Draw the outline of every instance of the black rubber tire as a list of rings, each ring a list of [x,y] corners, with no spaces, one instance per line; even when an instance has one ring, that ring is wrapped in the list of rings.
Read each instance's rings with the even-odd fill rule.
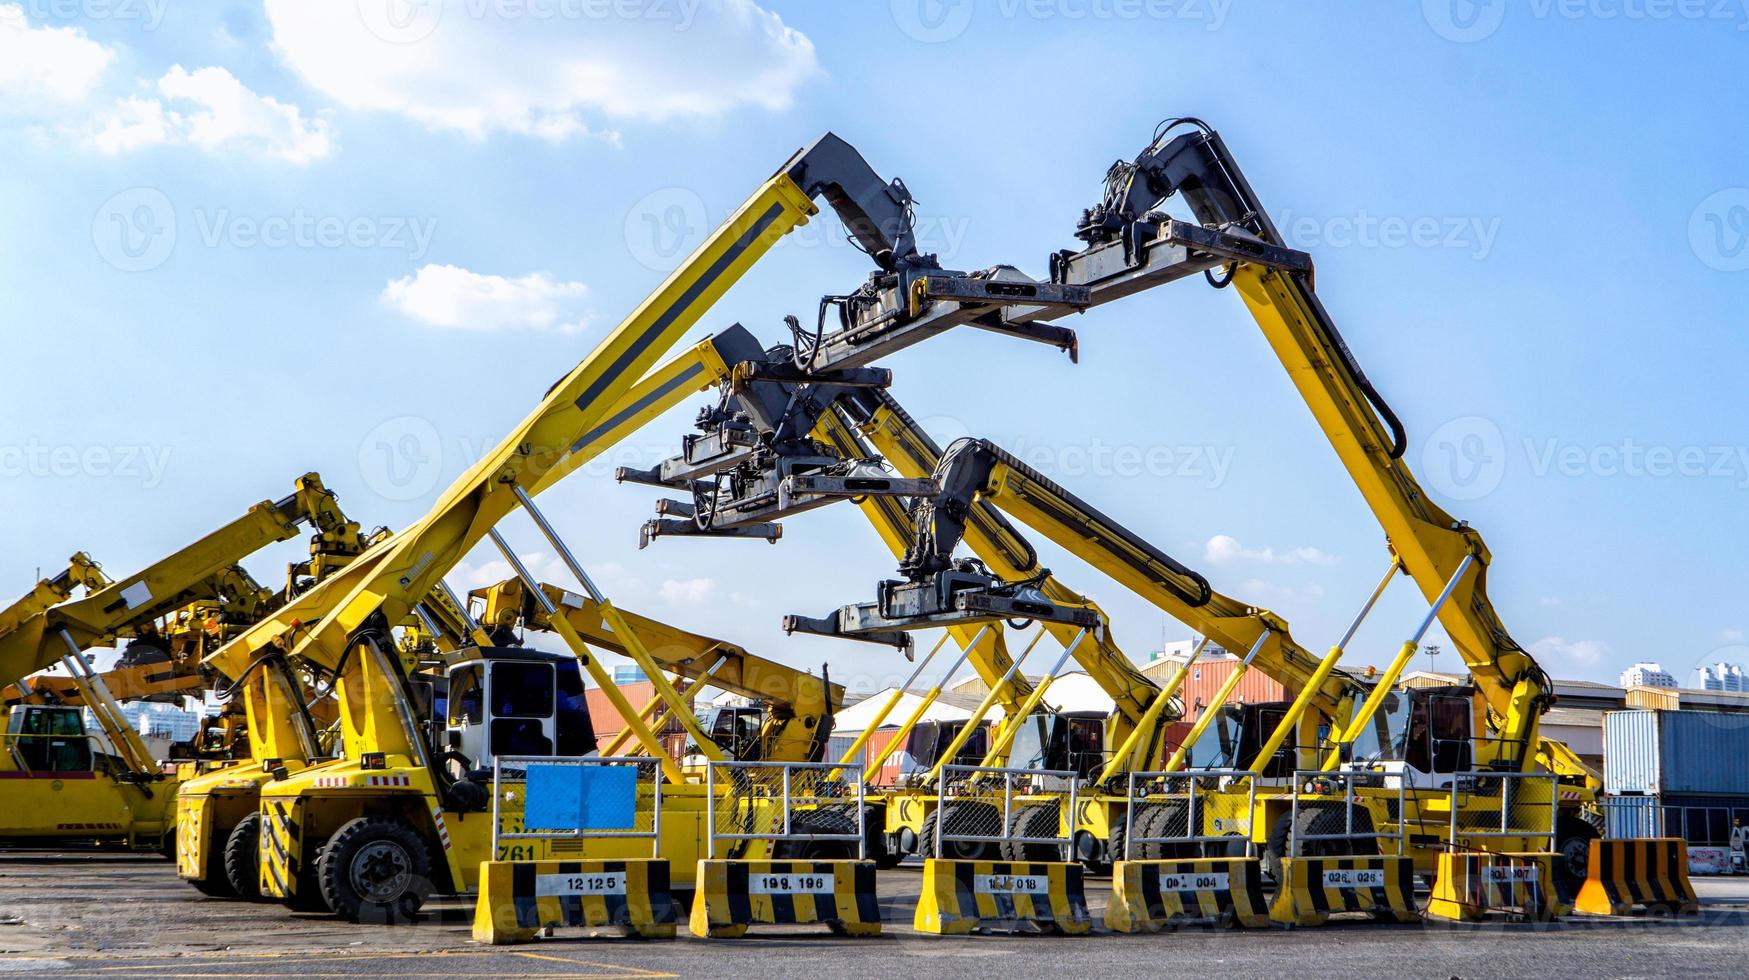
[[[397,817],[359,817],[343,825],[328,841],[317,863],[316,875],[322,897],[334,912],[348,921],[379,924],[411,922],[432,891],[430,850],[422,837],[412,826]]]
[[[994,811],[988,804],[949,803],[939,811],[933,810],[924,818],[918,851],[924,857],[942,857],[957,860],[987,861],[1000,859],[998,849],[989,842],[963,841],[947,841],[945,854],[938,855],[933,852],[938,818],[941,812],[954,813],[962,806],[987,807]]]
[[[1008,836],[1031,837],[1053,837],[1061,827],[1057,805],[1035,803],[1016,808],[1010,815],[1010,824],[1006,831]],[[998,846],[1004,860],[1018,862],[1054,862],[1064,860],[1060,846],[1013,841],[1006,838]]]
[[[856,834],[856,824],[853,807],[826,806],[810,811],[796,812],[791,819],[791,828],[794,833],[812,833],[836,835]],[[839,840],[776,841],[772,850],[775,858],[789,860],[841,860],[855,858],[855,847],[852,842]]]
[[[1263,874],[1269,881],[1279,883],[1281,879],[1282,860],[1287,853],[1292,823],[1291,813],[1282,813],[1271,825],[1264,849],[1260,857],[1260,868]]]
[[[246,900],[259,900],[261,896],[259,878],[260,872],[259,857],[261,817],[258,811],[243,817],[227,836],[223,854],[224,873],[235,895]]]
[[[1172,804],[1149,804],[1136,822],[1137,836],[1143,838],[1160,838],[1172,825],[1173,819],[1178,811]],[[1172,858],[1171,845],[1158,840],[1141,842],[1135,849],[1143,860],[1157,861]]]
[[[1585,879],[1588,870],[1590,841],[1601,837],[1599,830],[1586,820],[1575,816],[1563,814],[1557,818],[1554,870],[1556,894],[1561,901],[1569,903],[1576,897]]]

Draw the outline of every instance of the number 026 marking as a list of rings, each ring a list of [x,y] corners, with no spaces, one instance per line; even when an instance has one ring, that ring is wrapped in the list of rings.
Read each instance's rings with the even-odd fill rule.
[[[1328,888],[1364,888],[1381,887],[1385,885],[1385,872],[1381,870],[1331,870],[1324,873],[1324,886]]]
[[[624,873],[614,872],[595,874],[552,874],[538,875],[536,879],[536,897],[563,897],[587,895],[625,895],[625,882]]]
[[[834,892],[834,874],[755,874],[749,876],[749,893],[757,895],[792,894],[822,894]]]

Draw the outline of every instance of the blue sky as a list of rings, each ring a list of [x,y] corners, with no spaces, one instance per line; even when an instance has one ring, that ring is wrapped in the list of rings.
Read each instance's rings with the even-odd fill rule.
[[[12,369],[0,393],[0,584],[19,593],[78,548],[123,573],[181,545],[316,469],[364,523],[403,526],[653,286],[672,262],[800,144],[831,128],[916,194],[924,244],[960,270],[1007,262],[1041,276],[1113,159],[1134,155],[1162,117],[1196,114],[1221,130],[1286,235],[1318,261],[1320,293],[1369,373],[1405,419],[1422,484],[1490,543],[1492,592],[1510,629],[1559,676],[1609,679],[1635,659],[1660,660],[1682,679],[1711,659],[1748,660],[1749,400],[1739,378],[1749,358],[1749,193],[1746,5],[1652,0],[1307,4],[1233,0],[878,0],[866,3],[505,0],[168,3],[163,0],[0,0],[0,123],[10,163],[0,181],[0,295]],[[1240,597],[1277,610],[1314,649],[1332,642],[1384,568],[1383,536],[1236,297],[1189,281],[1079,317],[1083,363],[976,332],[947,336],[894,357],[895,394],[942,439],[973,433],[999,440]],[[637,609],[872,688],[895,679],[898,657],[876,649],[781,636],[779,617],[869,597],[894,564],[853,510],[793,519],[782,545],[677,540],[635,550],[652,493],[612,483],[612,462],[645,464],[674,451],[697,405],[690,404],[546,495],[544,507],[613,596]],[[867,271],[828,220],[788,240],[706,317],[702,331],[741,322],[767,340]],[[1189,632],[1051,547],[1040,547],[1062,579],[1100,599],[1133,655]],[[1419,600],[1399,582],[1346,661],[1382,664],[1420,616]],[[476,584],[504,571],[481,551],[451,581]],[[292,544],[250,563],[275,583]],[[532,528],[512,522],[509,536],[529,553],[543,551]]]

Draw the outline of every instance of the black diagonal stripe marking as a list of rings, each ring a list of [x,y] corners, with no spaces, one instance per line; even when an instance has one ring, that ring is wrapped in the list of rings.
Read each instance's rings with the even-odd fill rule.
[[[634,361],[662,335],[675,321],[688,308],[777,220],[783,209],[780,204],[773,204],[714,261],[617,359],[596,378],[576,400],[575,404],[586,411],[595,402],[610,383],[629,369]]]

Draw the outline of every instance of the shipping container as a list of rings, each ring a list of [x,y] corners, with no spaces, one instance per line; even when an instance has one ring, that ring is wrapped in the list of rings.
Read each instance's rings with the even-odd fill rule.
[[[1749,713],[1728,713],[1684,710],[1674,711],[1627,710],[1604,713],[1604,771],[1606,792],[1612,795],[1628,794],[1658,796],[1687,795],[1749,796]]]

